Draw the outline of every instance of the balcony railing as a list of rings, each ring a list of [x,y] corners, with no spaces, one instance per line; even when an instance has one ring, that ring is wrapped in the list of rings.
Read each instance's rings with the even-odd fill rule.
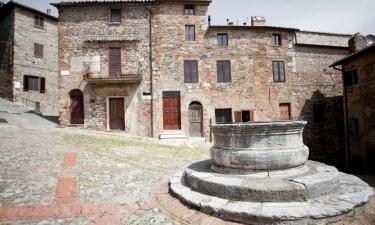
[[[104,75],[99,72],[92,72],[91,68],[92,64],[88,63],[86,63],[85,65],[84,63],[83,79],[88,83],[139,83],[142,81],[142,77],[143,71],[141,68],[138,68],[137,72],[131,73],[124,73],[116,74]]]

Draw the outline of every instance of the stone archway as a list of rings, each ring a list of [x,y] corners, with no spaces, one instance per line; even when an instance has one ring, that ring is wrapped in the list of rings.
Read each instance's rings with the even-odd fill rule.
[[[189,111],[188,115],[189,119],[189,136],[192,137],[203,137],[203,108],[202,103],[194,101],[196,102],[192,102],[189,106]]]
[[[80,125],[84,124],[84,99],[83,94],[81,90],[75,89],[76,90],[72,90],[69,94],[70,98],[70,124],[75,125]]]

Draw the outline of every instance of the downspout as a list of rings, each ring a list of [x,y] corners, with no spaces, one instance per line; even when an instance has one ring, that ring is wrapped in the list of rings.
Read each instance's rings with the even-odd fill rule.
[[[154,105],[153,100],[154,102],[153,91],[153,54],[152,35],[152,16],[153,14],[151,9],[149,9],[146,5],[145,9],[149,12],[149,62],[150,72],[149,76],[150,82],[150,86],[151,104],[151,109],[150,115],[151,119],[150,126],[151,138],[154,138]]]
[[[338,68],[335,66],[332,68],[341,72],[342,72],[343,80],[344,98],[344,108],[345,112],[346,134],[346,155],[346,168],[349,170],[351,170],[350,159],[351,147],[349,133],[350,135],[349,123],[348,108],[348,104],[347,89],[345,86],[345,80],[343,72],[343,70]]]

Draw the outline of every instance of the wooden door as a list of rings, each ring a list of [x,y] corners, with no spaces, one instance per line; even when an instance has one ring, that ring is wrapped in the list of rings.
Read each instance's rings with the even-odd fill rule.
[[[110,98],[109,101],[109,116],[110,130],[125,130],[125,116],[124,103],[124,99],[122,98]]]
[[[291,118],[291,108],[290,103],[282,103],[284,104],[280,104],[280,120],[290,120]]]
[[[181,122],[180,101],[180,93],[178,92],[164,92],[163,95],[163,118],[164,130],[180,130],[181,128]]]
[[[84,104],[83,95],[81,91],[77,90],[70,92],[70,123],[73,125],[79,125],[84,124]]]
[[[201,104],[199,103],[195,103],[197,104],[191,104],[189,107],[189,125],[190,123],[189,130],[189,136],[192,137],[202,137],[203,135],[203,108]]]

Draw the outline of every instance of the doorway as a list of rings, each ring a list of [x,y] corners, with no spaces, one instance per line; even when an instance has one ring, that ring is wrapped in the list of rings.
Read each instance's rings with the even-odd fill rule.
[[[112,130],[120,130],[124,131],[125,129],[125,101],[123,97],[119,97],[117,98],[109,98],[109,129]]]
[[[70,95],[70,124],[75,125],[80,125],[84,124],[84,99],[83,94],[81,90],[75,89],[77,90],[72,90],[69,95]]]
[[[189,120],[189,136],[192,137],[203,137],[203,107],[201,103],[197,102],[192,102],[189,106],[189,114],[188,112]]]

